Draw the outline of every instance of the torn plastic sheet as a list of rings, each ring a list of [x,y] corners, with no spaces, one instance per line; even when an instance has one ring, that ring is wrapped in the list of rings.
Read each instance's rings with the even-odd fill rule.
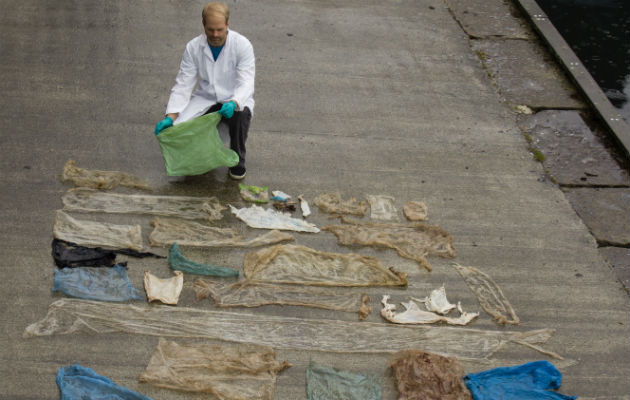
[[[175,243],[186,246],[209,247],[255,247],[295,240],[290,234],[280,232],[276,230],[271,231],[252,239],[246,239],[233,228],[222,228],[205,225],[196,222],[176,219],[155,218],[152,224],[154,228],[149,238],[151,246],[156,246],[167,247]]]
[[[360,201],[354,198],[349,199],[344,201],[339,193],[320,193],[313,201],[316,206],[323,211],[334,214],[348,214],[360,216],[364,216],[367,211],[367,201]]]
[[[383,307],[381,310],[381,316],[391,322],[399,324],[429,324],[439,322],[444,322],[451,325],[467,325],[480,314],[463,312],[460,307],[458,308],[460,312],[460,316],[456,318],[444,316],[433,312],[422,310],[419,307],[414,301],[404,302],[400,303],[406,308],[404,312],[395,313],[396,305],[388,303],[390,296],[385,294],[381,300]]]
[[[562,374],[555,366],[547,361],[535,361],[521,365],[509,367],[501,367],[477,373],[469,374],[464,377],[464,381],[475,400],[513,399],[526,400],[575,400],[578,396],[568,396],[552,391],[561,387]]]
[[[61,367],[55,379],[61,393],[61,400],[67,400],[90,399],[125,400],[152,400],[150,398],[124,387],[118,385],[106,377],[96,374],[92,369],[84,367],[78,364],[67,367]]]
[[[462,379],[464,372],[463,366],[454,358],[447,357],[418,350],[405,350],[394,355],[389,365],[395,378],[400,400],[422,400],[429,399],[452,400],[467,400],[472,398]],[[503,398],[499,395],[496,399]]]
[[[451,235],[438,226],[421,224],[375,223],[377,222],[364,223],[340,217],[345,224],[327,226],[321,229],[329,231],[336,235],[340,245],[353,245],[357,244],[367,246],[388,247],[396,250],[400,256],[414,260],[429,271],[433,270],[425,257],[429,255],[452,258],[456,253]]]
[[[161,338],[145,370],[139,377],[139,382],[146,382],[159,387],[185,391],[210,393],[220,400],[273,400],[274,392],[277,373],[291,366],[287,361],[281,362],[275,360],[276,355],[273,349],[265,346],[239,345],[180,344]]]
[[[428,311],[437,313],[441,315],[445,315],[457,307],[456,305],[451,303],[447,300],[445,290],[445,286],[443,285],[439,288],[431,291],[430,295],[427,297],[422,299],[418,299],[412,298],[413,300],[424,304]]]
[[[66,163],[63,169],[61,178],[64,182],[69,181],[73,182],[76,186],[96,188],[97,189],[112,189],[120,185],[128,187],[141,189],[150,190],[149,185],[135,176],[127,173],[115,171],[111,171],[89,170],[77,167],[74,161],[69,159]]]
[[[143,214],[169,216],[187,219],[205,219],[211,221],[218,220],[223,217],[221,211],[227,208],[220,204],[216,197],[162,196],[112,193],[83,188],[76,188],[68,191],[61,197],[66,211],[115,213],[126,214]]]
[[[239,184],[240,197],[244,200],[257,203],[269,203],[269,198],[268,187],[266,186],[261,187],[252,185]]]
[[[303,218],[307,218],[311,213],[310,207],[308,203],[303,197],[304,196],[300,195],[299,194],[298,199],[300,203],[300,206]]]
[[[367,195],[368,202],[370,206],[370,216],[372,219],[383,220],[398,220],[397,210],[396,210],[394,197],[390,196],[382,195]]]
[[[421,348],[426,351],[463,359],[480,360],[488,358],[509,343],[516,343],[555,357],[561,357],[538,346],[548,341],[555,332],[551,328],[521,332],[481,330],[459,327],[411,326],[334,320],[294,318],[268,315],[205,310],[192,308],[142,304],[107,303],[66,298],[52,303],[45,318],[26,327],[23,338],[52,335],[83,333],[109,333],[116,332],[157,336],[217,339],[231,342],[250,343],[285,349],[359,353],[389,353],[412,348]]]
[[[407,286],[406,274],[397,271],[392,268],[386,269],[377,258],[355,254],[328,253],[297,245],[277,245],[246,254],[243,264],[244,275],[247,279],[257,282],[280,283],[327,286]]]
[[[210,297],[214,300],[215,304],[220,307],[257,307],[270,304],[313,307],[339,311],[355,312],[359,313],[360,320],[366,318],[372,310],[366,305],[369,300],[368,295],[353,293],[340,293],[318,288],[295,285],[256,283],[246,280],[228,284],[220,282],[213,282],[201,279],[196,279],[193,287],[196,294],[197,301]]]
[[[473,267],[468,267],[457,264],[453,264],[468,286],[477,298],[482,308],[488,313],[493,316],[496,322],[502,324],[519,324],[520,320],[509,302],[498,285],[486,274],[479,270]]]
[[[150,271],[145,271],[144,276],[144,285],[147,296],[149,302],[155,301],[159,301],[165,304],[177,305],[183,286],[183,273],[179,271],[174,271],[175,276],[170,278],[162,279],[150,273]]]
[[[425,221],[428,217],[428,209],[426,203],[417,201],[410,201],[405,203],[403,207],[403,212],[406,218],[411,221]]]
[[[172,269],[192,274],[209,276],[224,277],[238,277],[239,273],[238,271],[230,268],[206,264],[202,264],[189,260],[183,256],[177,243],[173,243],[169,250],[169,264]]]
[[[352,400],[380,400],[382,390],[379,376],[371,375],[357,374],[327,366],[321,365],[311,361],[306,371],[306,388],[308,400],[331,400],[335,399]]]
[[[54,285],[51,291],[64,293],[69,296],[85,299],[105,301],[112,301],[145,300],[141,292],[133,286],[128,277],[126,268],[120,265],[115,265],[111,268],[83,267],[58,269],[60,268],[55,267],[54,272]]]
[[[98,245],[116,248],[128,248],[140,251],[144,248],[142,239],[141,228],[139,225],[118,225],[109,223],[81,220],[76,219],[57,209],[55,216],[55,221],[53,229],[53,234],[55,238],[81,245]]]
[[[71,268],[84,266],[97,267],[111,267],[116,264],[115,260],[118,253],[124,255],[140,258],[150,257],[161,258],[166,258],[149,252],[140,252],[130,249],[119,249],[109,250],[98,247],[92,248],[78,245],[74,243],[68,242],[58,239],[53,239],[51,244],[52,250],[52,255],[56,265],[60,268]],[[127,263],[118,263],[123,266]]]
[[[249,226],[255,228],[286,230],[290,230],[304,232],[316,233],[320,231],[314,224],[298,219],[291,217],[290,214],[280,212],[273,209],[267,209],[254,205],[248,208],[244,208],[238,209],[230,205],[231,212]]]

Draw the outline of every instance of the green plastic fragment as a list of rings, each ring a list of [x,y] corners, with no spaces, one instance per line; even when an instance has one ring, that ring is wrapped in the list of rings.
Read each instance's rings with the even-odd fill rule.
[[[382,390],[380,380],[377,376],[368,376],[361,374],[356,374],[322,365],[316,363],[311,361],[306,372],[307,400],[330,400],[334,399],[357,400],[382,400]]]
[[[167,128],[157,135],[164,160],[167,176],[187,176],[203,174],[213,169],[224,166],[229,167],[237,165],[239,161],[238,155],[232,150],[225,147],[218,133],[217,126],[221,119],[219,113],[211,113]]]
[[[238,271],[230,268],[211,265],[212,264],[200,264],[187,259],[183,256],[177,243],[173,243],[169,250],[169,259],[168,259],[171,269],[178,270],[187,273],[199,275],[221,277],[238,277],[239,273]]]
[[[257,203],[268,203],[269,201],[268,186],[262,186],[262,187],[251,185],[239,184],[239,188],[241,197],[245,200]]]

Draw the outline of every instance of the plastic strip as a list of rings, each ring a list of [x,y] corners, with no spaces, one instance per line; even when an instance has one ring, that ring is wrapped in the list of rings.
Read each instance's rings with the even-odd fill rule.
[[[256,314],[203,310],[191,308],[150,305],[135,306],[131,304],[107,303],[73,299],[61,299],[51,304],[45,318],[28,326],[23,334],[24,338],[57,334],[93,333],[107,333],[118,332],[168,337],[180,337],[218,339],[231,342],[250,343],[286,349],[360,353],[388,353],[413,348],[419,348],[439,354],[467,359],[485,359],[501,349],[508,343],[522,342],[531,345],[546,343],[555,331],[548,329],[520,332],[479,330],[457,327],[407,326],[365,322],[354,322],[335,320],[294,318]]]
[[[364,319],[372,310],[366,305],[370,298],[366,295],[353,293],[339,293],[328,290],[297,285],[272,284],[264,283],[255,283],[246,280],[228,284],[198,279],[193,283],[197,301],[210,297],[214,300],[216,305],[220,307],[257,307],[270,304],[313,307],[339,311],[358,312],[360,319]]]
[[[219,220],[223,217],[221,211],[227,208],[220,204],[216,197],[205,198],[201,197],[175,196],[162,196],[112,193],[84,188],[76,188],[68,191],[62,197],[65,211],[94,212],[130,214],[143,214],[169,216],[187,219],[205,219],[210,221]]]
[[[294,237],[289,234],[280,232],[276,230],[271,231],[252,239],[246,239],[233,228],[219,228],[201,224],[197,222],[173,219],[155,218],[152,223],[154,229],[150,235],[149,240],[152,246],[170,247],[174,243],[187,246],[208,247],[255,247],[268,245],[286,241],[293,241]]]

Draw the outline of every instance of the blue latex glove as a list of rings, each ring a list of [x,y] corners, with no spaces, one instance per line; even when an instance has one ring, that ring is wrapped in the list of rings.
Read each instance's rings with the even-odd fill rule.
[[[173,125],[173,121],[171,117],[167,117],[165,118],[159,122],[157,124],[155,128],[155,132],[154,132],[156,136],[163,130]]]
[[[233,115],[236,108],[236,104],[233,100],[223,104],[221,108],[218,112],[221,115],[226,118],[232,118]]]

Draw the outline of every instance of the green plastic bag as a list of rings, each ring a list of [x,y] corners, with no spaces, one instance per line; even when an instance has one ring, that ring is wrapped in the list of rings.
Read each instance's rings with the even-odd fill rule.
[[[221,119],[220,115],[215,112],[182,123],[163,130],[157,137],[161,147],[162,154],[164,159],[167,176],[182,176],[199,175],[222,166],[231,167],[237,165],[239,161],[239,157],[232,149],[226,148],[219,136],[217,126]]]

